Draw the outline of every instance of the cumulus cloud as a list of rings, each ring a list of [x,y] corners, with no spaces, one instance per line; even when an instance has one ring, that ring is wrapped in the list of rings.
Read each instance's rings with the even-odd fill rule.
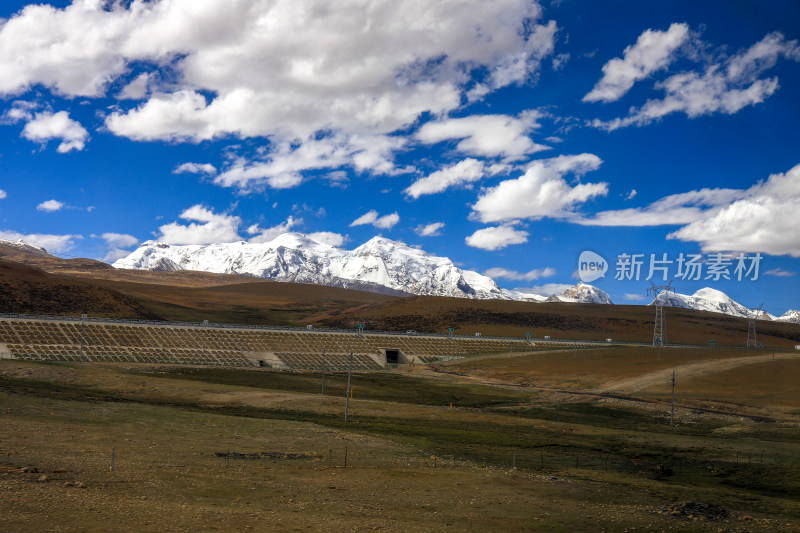
[[[298,186],[303,182],[303,170],[334,169],[349,165],[359,172],[390,174],[397,172],[393,160],[393,152],[406,144],[403,139],[385,136],[334,135],[329,137],[308,140],[298,143],[283,141],[274,144],[266,159],[253,161],[241,158],[237,159],[214,179],[215,184],[227,187],[236,187],[243,191],[266,188],[286,189]],[[332,183],[340,183],[341,179],[333,177]]]
[[[160,236],[156,239],[161,242],[178,245],[186,245],[193,244],[197,245],[240,241],[241,238],[238,233],[238,228],[241,222],[239,217],[226,214],[218,214],[201,204],[197,204],[183,211],[178,217],[190,222],[186,225],[176,221],[159,227]]]
[[[469,158],[453,165],[432,173],[428,176],[421,178],[413,183],[404,191],[406,195],[415,199],[423,195],[427,195],[441,192],[450,187],[471,183],[480,179],[487,173],[483,163],[475,159]]]
[[[108,249],[107,254],[103,257],[103,261],[111,263],[117,260],[128,256],[131,252],[125,249],[138,244],[139,240],[131,235],[108,232],[103,234],[99,237],[104,240]],[[91,237],[97,237],[95,234]]]
[[[333,6],[310,0],[207,2],[188,0],[117,2],[78,0],[63,8],[31,4],[1,24],[0,37],[0,95],[17,95],[37,85],[66,97],[105,97],[111,87],[123,87],[115,93],[121,104],[105,117],[105,128],[116,135],[142,141],[198,142],[225,136],[268,138],[270,148],[263,160],[238,161],[219,175],[216,184],[250,191],[265,187],[284,188],[298,186],[305,171],[348,165],[357,171],[384,174],[396,172],[390,152],[396,148],[371,149],[382,137],[411,126],[424,114],[440,117],[460,107],[465,98],[479,98],[507,85],[535,81],[543,60],[553,52],[557,24],[542,19],[542,9],[536,0],[498,0],[490,2],[391,0],[358,0]],[[533,152],[539,146],[500,130],[511,141],[506,148],[479,132],[463,132],[461,146],[478,154],[492,153],[513,158]],[[63,151],[80,149],[87,138],[74,126],[59,148]],[[332,145],[318,154],[293,153],[299,146],[329,140]],[[157,69],[168,72],[168,77],[149,72]]]
[[[796,230],[796,215],[800,210],[800,164],[785,173],[772,174],[766,181],[757,183],[739,194],[740,198],[728,204],[709,210],[700,218],[669,234],[668,238],[699,243],[704,252],[728,251],[743,252],[761,252],[777,255],[788,255],[800,258],[800,234]]]
[[[629,91],[636,82],[647,78],[655,71],[665,68],[674,58],[679,47],[686,42],[689,36],[689,29],[686,23],[674,23],[665,31],[661,31],[649,29],[642,33],[637,40],[636,44],[626,47],[621,58],[615,58],[606,63],[602,68],[603,76],[589,93],[582,98],[584,102],[609,102],[616,101]]]
[[[523,230],[519,230],[509,225],[503,226],[489,227],[478,230],[471,235],[465,238],[466,245],[473,247],[491,251],[502,249],[508,246],[527,242],[528,232]]]
[[[371,210],[354,220],[349,226],[352,227],[361,225],[372,224],[377,220],[378,216],[378,212],[375,210]]]
[[[135,237],[128,234],[123,234],[107,232],[102,234],[101,238],[106,241],[107,245],[113,247],[122,248],[131,247],[137,245],[140,241]]]
[[[7,192],[4,190],[0,189],[0,199],[5,199],[7,196]]]
[[[494,278],[500,278],[514,280],[534,281],[544,277],[550,277],[556,274],[555,269],[548,267],[541,269],[535,269],[524,273],[500,267],[493,267],[483,272],[484,275]]]
[[[138,100],[144,98],[149,93],[149,89],[154,80],[154,75],[151,73],[142,73],[126,85],[116,97],[120,99],[125,99]]]
[[[441,230],[446,224],[442,222],[429,223],[431,224],[421,225],[417,226],[414,230],[417,235],[424,237],[433,236],[437,236],[441,235]]]
[[[4,118],[11,122],[25,121],[26,123],[21,134],[22,137],[32,141],[44,144],[53,139],[58,139],[62,141],[57,148],[58,153],[67,153],[73,150],[83,150],[89,137],[88,131],[78,122],[71,119],[66,111],[61,111],[54,113],[47,111],[32,113],[32,109],[36,107],[36,104],[25,104],[21,102],[15,102],[14,106],[5,114]]]
[[[76,244],[75,241],[84,238],[78,234],[59,235],[49,234],[23,234],[15,231],[7,230],[0,230],[0,240],[12,241],[13,242],[21,241],[30,245],[42,248],[52,253],[64,253],[74,248]]]
[[[37,210],[45,212],[53,212],[58,211],[64,208],[65,204],[55,199],[51,199],[43,202],[37,205]]]
[[[541,8],[532,0],[499,0],[495,2],[469,3],[446,1],[421,4],[410,0],[357,1],[332,8],[306,0],[225,3],[179,0],[157,2],[111,3],[83,0],[61,9],[31,4],[7,21],[0,32],[0,92],[12,95],[38,83],[70,96],[102,96],[111,82],[127,74],[131,62],[166,64],[175,70],[189,101],[205,90],[216,95],[211,102],[182,107],[162,120],[148,108],[165,102],[156,95],[139,109],[114,114],[108,126],[122,134],[132,134],[137,127],[154,133],[142,116],[159,121],[158,136],[187,135],[186,125],[196,126],[205,136],[224,133],[268,135],[285,129],[302,138],[331,124],[348,124],[351,130],[391,131],[411,123],[425,110],[437,114],[456,108],[471,71],[484,72],[484,84],[492,90],[532,78],[553,48],[556,23],[540,24]],[[139,75],[122,90],[125,96],[143,96],[149,86]]]
[[[217,173],[217,169],[212,165],[207,163],[203,164],[188,162],[178,166],[173,170],[173,174],[187,173],[200,174],[213,175]]]
[[[503,115],[477,115],[461,118],[454,118],[425,123],[415,135],[418,140],[426,144],[433,144],[447,140],[462,139],[455,147],[459,152],[484,157],[501,157],[509,159],[518,159],[536,152],[549,149],[549,147],[534,143],[529,137],[530,132],[538,127],[537,120],[540,115],[534,111],[525,111],[518,117]]]
[[[347,237],[334,232],[323,231],[321,232],[308,233],[308,237],[317,242],[329,245],[335,247],[341,247],[348,239]]]
[[[373,222],[372,221],[372,225],[377,228],[384,229],[390,229],[399,222],[400,218],[397,212],[380,217]]]
[[[796,40],[787,41],[780,32],[769,34],[749,48],[728,58],[716,57],[707,65],[702,73],[692,71],[678,73],[656,84],[656,88],[664,91],[665,98],[650,100],[638,108],[632,108],[628,116],[607,121],[596,119],[591,124],[596,127],[610,131],[633,125],[643,126],[672,113],[681,112],[691,118],[716,113],[733,114],[746,107],[763,102],[778,89],[778,77],[761,78],[762,74],[774,66],[781,57],[800,62],[800,47]]]
[[[562,177],[570,172],[579,175],[599,167],[602,162],[597,156],[590,154],[581,154],[572,156],[565,156],[533,162],[520,178],[506,180],[494,187],[484,190],[477,201],[472,207],[473,211],[471,217],[484,222],[495,222],[525,219],[535,220],[545,217],[562,218],[572,216],[574,208],[595,197],[607,194],[608,187],[606,183],[578,183],[571,185]]]
[[[380,216],[379,218],[379,213],[373,209],[359,217],[350,224],[351,227],[363,225],[372,225],[377,228],[385,229],[389,229],[399,222],[399,216],[396,212],[388,215]]]
[[[294,227],[302,224],[304,220],[289,216],[286,221],[269,228],[261,228],[257,225],[253,225],[247,228],[247,233],[254,236],[249,239],[249,242],[258,243],[268,242],[285,233],[289,232]]]

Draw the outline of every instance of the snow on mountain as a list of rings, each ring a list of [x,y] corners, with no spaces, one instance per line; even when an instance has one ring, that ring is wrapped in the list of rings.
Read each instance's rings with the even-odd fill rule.
[[[789,310],[779,317],[775,318],[776,321],[795,323],[800,324],[800,310]]]
[[[664,306],[684,308],[721,313],[733,316],[745,318],[754,314],[754,311],[735,301],[723,292],[709,287],[705,287],[690,295],[663,292],[658,296],[658,300],[663,302]],[[765,311],[761,311],[757,318],[764,320],[772,320],[776,318]],[[654,299],[649,305],[654,305],[656,300]]]
[[[285,233],[266,243],[241,242],[205,245],[172,245],[150,241],[144,243],[128,256],[113,263],[114,268],[154,270],[193,270],[233,274],[245,274],[280,281],[312,283],[370,290],[384,289],[419,295],[434,295],[484,299],[509,299],[492,279],[475,272],[457,268],[449,258],[439,257],[397,241],[376,237],[351,251],[341,249],[318,242],[300,233]]]
[[[538,303],[546,301],[548,297],[533,293],[525,292],[517,291],[519,290],[502,289],[503,294],[510,299],[514,300],[523,301],[536,302]]]
[[[547,299],[548,302],[571,302],[586,303],[609,304],[613,304],[613,302],[607,293],[591,285],[579,281],[578,284],[565,290],[561,295],[554,295]]]

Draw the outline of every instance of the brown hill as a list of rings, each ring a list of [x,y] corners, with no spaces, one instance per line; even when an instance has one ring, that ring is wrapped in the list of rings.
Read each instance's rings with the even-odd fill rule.
[[[0,312],[9,313],[40,314],[79,315],[85,312],[94,316],[116,318],[159,319],[158,315],[120,292],[98,286],[90,282],[63,276],[50,274],[34,268],[0,259]]]
[[[647,306],[562,303],[537,303],[491,300],[466,300],[457,298],[423,297],[399,299],[354,310],[318,314],[312,317],[316,323],[329,327],[350,329],[362,322],[367,329],[378,330],[431,332],[446,333],[449,327],[453,327],[456,334],[507,336],[524,336],[526,331],[531,331],[534,337],[544,337],[594,340],[610,338],[616,341],[645,342],[653,340],[654,308]],[[711,339],[719,345],[745,345],[747,337],[747,320],[722,314],[675,308],[666,308],[667,341],[671,343],[707,345]],[[800,342],[800,325],[757,320],[758,340],[768,347],[791,347]]]

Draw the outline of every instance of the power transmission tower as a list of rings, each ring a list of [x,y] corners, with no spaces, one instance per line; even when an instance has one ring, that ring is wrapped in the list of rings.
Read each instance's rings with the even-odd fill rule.
[[[663,293],[675,293],[674,289],[671,285],[672,281],[665,286],[657,286],[651,282],[651,288],[647,288],[647,295],[652,294],[654,297],[654,303],[656,311],[653,340],[653,346],[661,346],[666,343],[666,331],[664,313],[664,301],[658,297]]]
[[[751,347],[756,348],[758,347],[756,335],[756,329],[755,320],[760,317],[762,312],[763,302],[757,309],[749,310],[746,317],[748,321],[748,334],[746,348],[750,348]]]

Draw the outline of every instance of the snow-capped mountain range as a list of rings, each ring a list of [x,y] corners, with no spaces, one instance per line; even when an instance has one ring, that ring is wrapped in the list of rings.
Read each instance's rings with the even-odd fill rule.
[[[796,323],[800,323],[800,311],[790,310],[779,317],[762,310],[751,309],[735,301],[726,294],[713,288],[705,287],[690,295],[663,292],[648,305],[655,305],[657,299],[666,306],[693,309],[720,313],[743,318],[754,317],[761,320],[772,320]]]
[[[498,299],[540,302],[568,302],[614,304],[608,294],[592,285],[580,283],[557,295],[547,296],[499,288],[491,277],[457,267],[450,259],[436,256],[403,243],[377,236],[351,251],[340,249],[314,240],[300,233],[285,233],[266,243],[239,242],[204,245],[171,245],[149,240],[129,255],[115,262],[112,266],[118,268],[165,271],[187,270],[250,275],[277,281],[311,283],[395,294],[450,296],[477,299]],[[667,306],[715,312],[740,317],[752,316],[756,312],[735,301],[721,291],[707,287],[688,295],[673,293],[661,293],[658,298]],[[779,318],[761,310],[758,319],[800,323],[800,310],[789,310]],[[17,242],[0,240],[4,243],[46,254],[44,249]]]
[[[196,270],[219,273],[244,274],[280,281],[311,283],[369,290],[397,292],[418,295],[432,295],[487,299],[509,299],[493,280],[476,272],[458,268],[450,259],[436,256],[419,249],[381,237],[376,237],[350,251],[317,242],[300,233],[285,233],[268,242],[262,243],[241,242],[205,245],[171,245],[149,241],[144,243],[130,255],[115,262],[113,266],[118,268],[158,270]]]

